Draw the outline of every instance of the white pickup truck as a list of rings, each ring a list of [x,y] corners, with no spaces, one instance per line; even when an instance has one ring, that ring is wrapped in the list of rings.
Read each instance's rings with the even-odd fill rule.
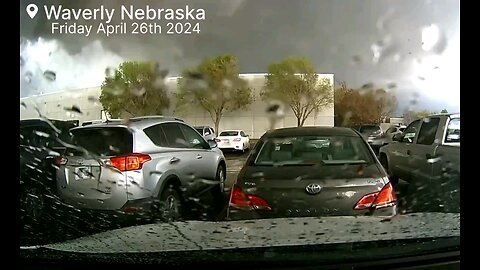
[[[416,120],[407,126],[403,133],[397,134],[393,137],[393,142],[388,145],[381,147],[379,151],[379,159],[381,163],[387,171],[392,184],[396,185],[400,178],[415,187],[416,198],[425,197],[430,197],[431,194],[442,195],[443,199],[454,200],[459,196],[460,166],[460,114],[439,114],[437,115],[432,115],[426,118]]]

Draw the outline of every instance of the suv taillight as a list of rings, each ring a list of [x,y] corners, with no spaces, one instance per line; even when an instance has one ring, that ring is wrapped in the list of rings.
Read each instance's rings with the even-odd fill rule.
[[[133,153],[133,154],[126,155],[114,157],[110,158],[110,165],[116,168],[121,171],[125,171],[138,170],[142,168],[144,163],[152,159],[151,158],[150,156],[146,154]]]
[[[372,208],[377,209],[392,206],[396,204],[396,195],[394,189],[389,181],[382,189],[380,192],[371,193],[363,196],[357,203],[354,208],[354,210],[363,210]]]
[[[243,191],[240,187],[235,185],[232,190],[230,201],[230,206],[245,210],[272,210],[272,209],[266,201],[262,198],[258,196],[252,195],[248,195],[245,193]]]
[[[65,165],[68,161],[69,160],[65,157],[61,156],[57,156],[55,157],[54,158],[54,163],[56,166]]]

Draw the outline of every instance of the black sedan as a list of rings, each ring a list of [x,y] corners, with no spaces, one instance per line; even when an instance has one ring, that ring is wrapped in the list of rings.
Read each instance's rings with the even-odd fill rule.
[[[229,219],[247,219],[281,217],[356,215],[368,215],[391,216],[396,214],[396,195],[385,171],[371,149],[358,132],[348,128],[328,127],[301,127],[277,129],[266,133],[259,140],[239,174],[230,196],[230,202],[227,215]]]

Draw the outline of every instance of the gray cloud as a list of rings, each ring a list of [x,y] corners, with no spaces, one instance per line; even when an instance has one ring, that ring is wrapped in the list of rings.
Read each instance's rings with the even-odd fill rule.
[[[153,8],[171,8],[182,7],[187,4],[193,8],[202,8],[206,10],[206,20],[201,23],[201,33],[197,35],[161,35],[139,36],[130,35],[108,37],[100,36],[88,37],[51,35],[49,25],[43,15],[31,20],[24,11],[26,6],[31,1],[22,0],[20,5],[21,25],[21,37],[34,42],[38,37],[57,40],[69,55],[79,54],[85,46],[89,46],[94,40],[98,40],[108,55],[117,56],[122,59],[144,59],[157,60],[174,75],[186,67],[197,63],[205,57],[226,53],[233,53],[239,57],[241,72],[265,72],[269,63],[293,55],[301,55],[312,59],[319,72],[334,73],[337,81],[346,81],[349,86],[358,87],[368,82],[381,82],[392,81],[397,83],[397,91],[404,89],[405,93],[424,90],[407,82],[412,76],[412,60],[427,56],[428,52],[422,51],[421,36],[421,29],[433,23],[440,28],[442,36],[447,43],[459,33],[459,5],[457,0],[419,1],[415,0],[395,1],[354,0],[332,1],[308,0],[304,1],[274,0],[170,1],[121,1],[125,5],[133,4],[137,7],[148,5]],[[50,1],[36,1],[37,5],[50,4],[61,4],[67,7],[92,8],[103,5],[109,8],[118,7],[119,1],[70,1],[60,0]],[[372,48],[373,44],[381,45],[381,53],[378,62],[373,61],[374,55]],[[111,23],[119,23],[118,17]]]

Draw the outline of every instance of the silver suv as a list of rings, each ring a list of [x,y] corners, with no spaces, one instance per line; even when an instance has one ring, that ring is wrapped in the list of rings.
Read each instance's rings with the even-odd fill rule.
[[[61,158],[57,175],[57,187],[59,195],[65,202],[79,208],[101,210],[119,210],[123,212],[147,214],[165,220],[174,220],[183,218],[190,202],[196,200],[198,194],[212,192],[215,204],[219,204],[223,196],[226,173],[226,163],[223,154],[216,146],[215,141],[206,141],[196,130],[178,118],[158,117],[145,117],[131,118],[128,125],[120,120],[112,120],[102,123],[97,123],[71,129],[75,146],[67,155]],[[212,208],[222,207],[214,204]]]

